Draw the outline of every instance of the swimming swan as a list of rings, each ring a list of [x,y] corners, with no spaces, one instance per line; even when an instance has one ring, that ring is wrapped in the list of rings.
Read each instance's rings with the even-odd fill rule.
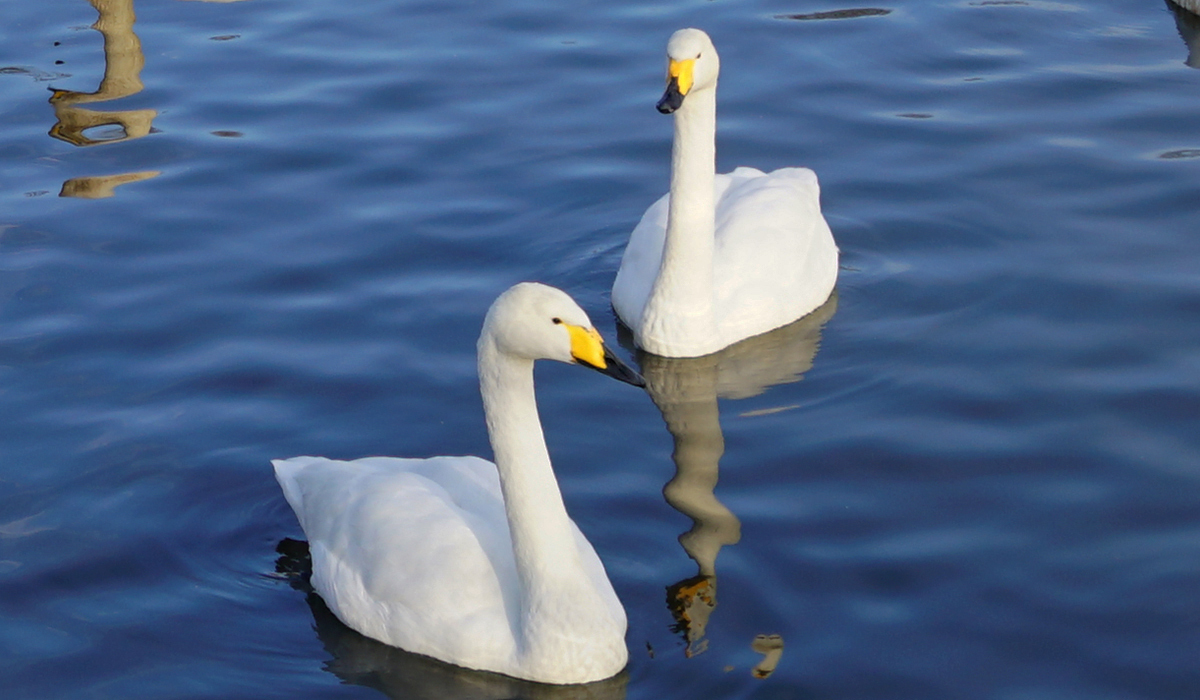
[[[625,613],[592,546],[568,516],[550,462],[536,406],[533,377],[533,362],[541,358],[581,364],[640,387],[644,380],[607,349],[585,313],[564,291],[538,284],[521,283],[502,294],[488,311],[478,343],[478,368],[483,405],[496,464],[471,456],[445,456],[420,459],[373,457],[347,462],[313,456],[273,461],[276,476],[309,541],[313,568],[312,585],[338,618],[358,632],[385,643],[453,664],[545,683],[570,684],[600,680],[618,674],[627,662]]]
[[[786,167],[768,174],[745,166],[725,175],[715,175],[715,109],[719,58],[708,35],[696,28],[676,31],[668,42],[668,86],[657,106],[660,112],[675,115],[670,192],[650,206],[631,235],[612,289],[612,304],[618,316],[633,332],[636,343],[648,352],[665,357],[693,357],[709,354],[743,339],[786,325],[819,307],[832,293],[838,272],[838,250],[820,210],[818,181],[812,170]]]

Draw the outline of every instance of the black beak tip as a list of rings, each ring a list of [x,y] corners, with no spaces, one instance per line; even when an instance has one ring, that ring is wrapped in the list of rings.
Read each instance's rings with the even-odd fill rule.
[[[628,378],[622,380],[636,387],[642,388],[646,388],[646,381],[642,376],[632,369],[628,369]]]
[[[670,114],[679,109],[682,103],[682,95],[678,92],[669,90],[656,104],[656,110],[663,114]]]
[[[662,97],[656,105],[657,110],[663,114],[670,114],[679,109],[685,96],[680,92],[678,82],[674,77],[668,83],[667,87]]]
[[[643,389],[647,385],[642,376],[614,355],[610,349],[605,346],[604,358],[606,366],[601,368],[588,364],[584,365],[618,380]]]

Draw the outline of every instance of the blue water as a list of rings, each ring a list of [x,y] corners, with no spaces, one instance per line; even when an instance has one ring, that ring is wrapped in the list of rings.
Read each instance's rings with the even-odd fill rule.
[[[1200,274],[1200,71],[1186,65],[1200,22],[1160,0],[981,0],[527,3],[103,0],[6,1],[0,18],[0,671],[6,699],[502,697],[689,698],[1194,698],[1200,685]],[[813,167],[844,263],[835,298],[811,319],[718,356],[684,363],[634,356],[651,380],[650,395],[567,366],[541,366],[537,379],[546,431],[569,510],[599,551],[630,617],[628,671],[610,683],[564,692],[461,671],[380,646],[347,631],[276,569],[276,543],[302,535],[268,467],[271,457],[489,454],[475,381],[474,344],[486,306],[510,283],[533,278],[571,291],[610,340],[618,336],[607,295],[629,230],[667,186],[671,120],[657,113],[666,37],[683,25],[707,28],[721,53],[718,166]]]

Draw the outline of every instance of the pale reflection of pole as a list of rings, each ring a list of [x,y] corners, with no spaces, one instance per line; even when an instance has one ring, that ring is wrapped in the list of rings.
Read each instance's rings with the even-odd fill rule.
[[[1168,6],[1174,14],[1177,30],[1190,52],[1185,64],[1193,68],[1200,68],[1200,0],[1166,0]]]
[[[812,366],[823,326],[836,311],[836,295],[810,315],[775,331],[742,341],[718,353],[698,358],[665,358],[644,353],[639,354],[640,367],[647,382],[647,391],[661,412],[674,441],[675,476],[664,486],[664,496],[670,505],[693,520],[693,527],[678,538],[687,555],[698,565],[698,574],[667,587],[667,604],[676,622],[674,629],[688,641],[684,653],[690,657],[707,650],[705,635],[708,621],[717,604],[716,559],[722,547],[740,541],[740,521],[714,494],[725,445],[719,419],[718,399],[738,399],[757,395],[773,385],[798,381]]]
[[[114,196],[116,186],[152,178],[161,175],[161,171],[142,171],[137,172],[103,176],[88,176],[69,179],[65,181],[59,194],[60,197],[71,197],[89,199],[100,199]]]
[[[56,122],[49,132],[50,136],[79,147],[124,141],[143,137],[151,133],[156,111],[151,109],[116,111],[102,111],[87,109],[78,105],[120,99],[140,92],[144,87],[139,75],[145,63],[140,41],[133,31],[135,19],[132,0],[88,0],[100,15],[92,27],[102,34],[104,41],[105,71],[98,90],[90,93],[53,89],[49,102],[54,108]],[[75,178],[65,181],[58,196],[95,199],[112,197],[117,186],[158,176],[161,171],[141,171],[137,172]],[[100,127],[114,127],[114,132],[88,135],[88,131]]]
[[[48,134],[54,137],[77,146],[86,146],[123,141],[143,137],[151,132],[151,123],[157,112],[150,109],[122,111],[96,111],[83,108],[77,105],[114,100],[136,94],[143,89],[140,73],[144,65],[144,57],[139,39],[133,31],[135,19],[132,0],[88,0],[97,11],[100,18],[91,26],[102,34],[104,41],[105,72],[98,89],[90,93],[54,89],[49,101],[54,108],[57,121]],[[85,131],[102,126],[120,127],[120,134],[96,138],[87,135]]]
[[[764,658],[753,668],[752,675],[757,678],[766,678],[774,672],[782,655],[784,645],[781,636],[773,634],[771,635],[758,635],[752,643],[751,648],[758,653],[763,654]]]

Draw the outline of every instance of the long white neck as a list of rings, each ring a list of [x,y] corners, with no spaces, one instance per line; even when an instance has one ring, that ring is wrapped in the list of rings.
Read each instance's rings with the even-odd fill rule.
[[[605,613],[594,581],[589,578],[552,467],[537,411],[533,377],[533,361],[501,353],[489,337],[480,340],[478,364],[485,416],[503,493],[520,587],[519,630],[514,630],[524,664],[537,664],[560,657],[566,639],[573,634],[592,635],[602,623],[594,617]],[[573,623],[565,626],[578,629],[574,632],[564,630],[564,620]]]
[[[717,343],[717,331],[714,314],[713,259],[714,252],[716,84],[688,94],[674,116],[674,134],[668,218],[662,261],[645,309],[642,327],[644,348],[658,354],[703,354],[712,350],[692,353],[687,349]],[[657,337],[672,338],[675,347],[653,348]]]
[[[533,377],[533,361],[501,353],[489,338],[480,341],[478,361],[481,391],[487,426],[501,483],[516,562],[525,594],[536,593],[563,571],[571,571],[570,562],[578,560],[578,552],[568,515],[552,468],[537,409]]]

